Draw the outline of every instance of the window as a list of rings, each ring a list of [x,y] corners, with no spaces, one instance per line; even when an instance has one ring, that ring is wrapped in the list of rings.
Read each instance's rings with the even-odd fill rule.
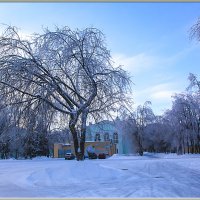
[[[113,143],[118,143],[118,134],[115,132],[113,135]]]
[[[109,135],[110,134],[106,133],[104,135],[104,141],[109,141],[110,139],[109,140]]]
[[[95,141],[100,141],[101,140],[100,135],[99,133],[96,133],[95,137]]]
[[[89,132],[86,136],[87,141],[92,141],[92,134]]]

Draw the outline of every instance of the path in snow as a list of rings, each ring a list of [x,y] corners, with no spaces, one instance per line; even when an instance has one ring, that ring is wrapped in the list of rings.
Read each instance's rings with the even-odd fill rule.
[[[117,156],[104,160],[86,160],[82,162],[78,162],[74,160],[68,161],[62,159],[26,160],[0,160],[0,197],[200,197],[200,156],[187,156],[187,157],[150,155],[148,155],[142,157],[136,156]]]

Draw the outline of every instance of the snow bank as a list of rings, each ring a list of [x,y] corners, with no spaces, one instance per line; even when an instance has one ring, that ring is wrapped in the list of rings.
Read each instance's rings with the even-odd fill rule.
[[[141,156],[137,154],[115,154],[108,159],[137,159],[143,160],[144,159],[151,159],[155,158],[160,159],[158,158],[163,159],[176,159],[193,158],[200,158],[200,154],[188,154],[178,155],[175,153],[154,153],[144,152],[143,156]]]

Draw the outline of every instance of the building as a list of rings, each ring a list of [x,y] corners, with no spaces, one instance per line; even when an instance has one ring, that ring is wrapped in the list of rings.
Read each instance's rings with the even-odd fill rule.
[[[98,141],[105,142],[109,141],[111,144],[115,144],[116,146],[116,153],[120,152],[119,151],[119,130],[118,130],[115,122],[107,120],[105,120],[98,123],[92,124],[91,122],[88,127],[87,125],[86,132],[86,141]]]
[[[104,153],[109,156],[111,156],[116,153],[116,145],[114,144],[112,144],[108,141],[86,141],[85,144],[85,156],[88,156],[87,151],[92,148],[93,148],[95,153],[98,155],[100,153]],[[54,143],[54,158],[63,158],[66,153],[71,153],[75,154],[74,147],[73,143],[69,144],[56,143],[55,145]]]
[[[132,153],[132,148],[133,150],[131,139],[128,135],[123,134],[123,124],[125,123],[117,118],[115,121],[104,120],[98,123],[92,124],[91,122],[86,128],[86,132],[85,153],[86,157],[87,155],[87,151],[93,147],[94,147],[95,151],[95,153],[99,154],[100,153],[105,153],[110,156],[117,153],[121,154],[125,154]],[[74,148],[73,143],[69,144],[54,144],[54,157],[64,157],[65,153],[70,152],[74,153]]]

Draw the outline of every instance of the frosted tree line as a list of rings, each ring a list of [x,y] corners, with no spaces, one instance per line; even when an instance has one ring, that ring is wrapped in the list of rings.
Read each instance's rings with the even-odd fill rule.
[[[23,111],[20,104],[7,106],[5,108],[5,103],[1,98],[0,117],[0,158],[5,159],[11,157],[18,159],[23,157],[26,158],[32,158],[38,156],[48,156],[52,155],[53,144],[57,142],[63,142],[70,141],[70,135],[68,130],[66,127],[62,127],[55,129],[51,129],[51,127],[55,121],[53,114],[50,110],[43,105],[37,107],[23,107]]]
[[[123,127],[124,133],[123,137],[126,138],[127,134],[132,140],[134,151],[142,155],[144,151],[150,152],[161,153],[175,153],[179,154],[192,153],[200,153],[200,81],[197,76],[191,73],[188,78],[190,82],[189,87],[182,93],[173,95],[172,108],[166,111],[162,116],[156,116],[151,108],[151,102],[148,101],[143,104],[145,105],[139,105],[135,111],[131,113],[127,112],[123,115],[122,119],[124,120]]]

